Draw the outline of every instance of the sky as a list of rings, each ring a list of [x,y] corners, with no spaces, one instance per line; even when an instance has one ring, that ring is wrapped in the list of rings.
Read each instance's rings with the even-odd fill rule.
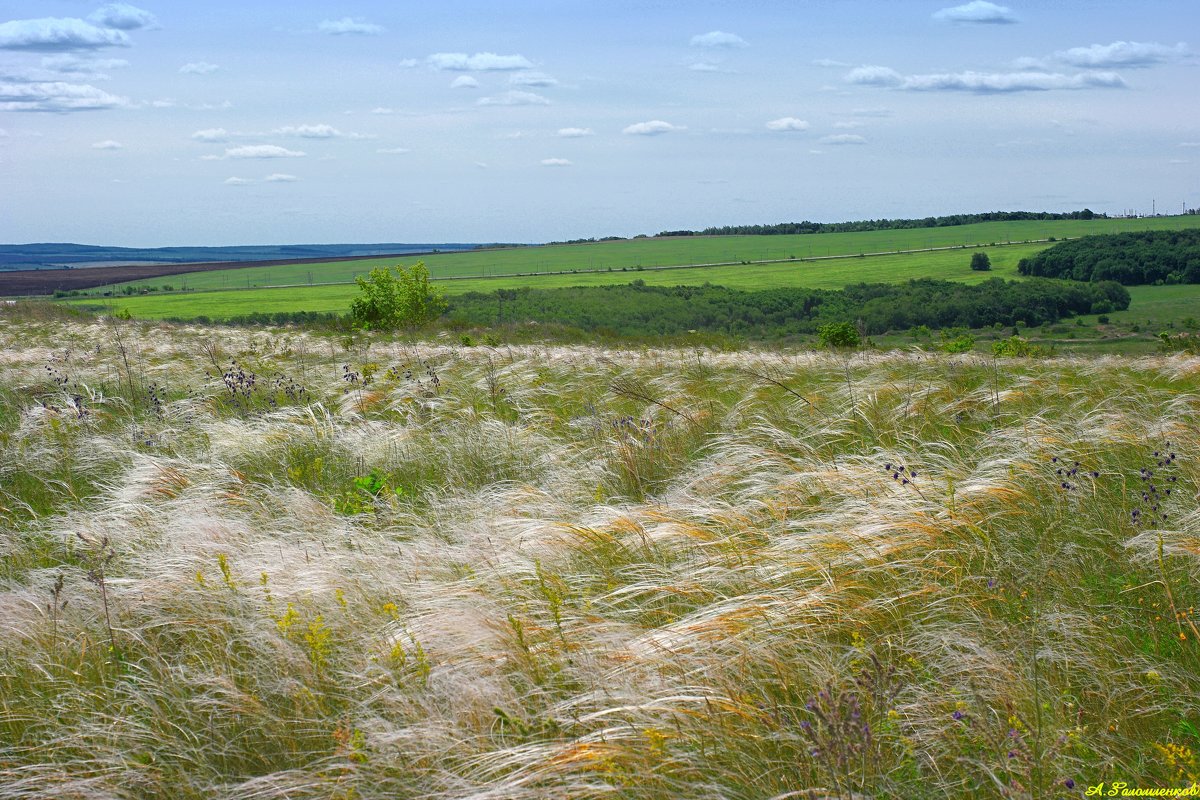
[[[424,3],[225,0],[121,3],[41,0],[0,3],[0,243],[61,242],[138,246],[373,242],[536,242],[720,225],[910,217],[995,210],[1178,212],[1200,206],[1200,8],[1196,0],[1015,0],[1011,3],[836,0],[530,0]]]

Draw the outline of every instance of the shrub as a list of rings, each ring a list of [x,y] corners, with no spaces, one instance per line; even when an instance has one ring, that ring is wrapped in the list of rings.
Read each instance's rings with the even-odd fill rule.
[[[373,268],[367,277],[359,276],[355,279],[361,294],[351,302],[351,319],[356,326],[376,330],[394,330],[401,327],[413,327],[432,321],[446,311],[447,305],[440,289],[431,286],[428,271],[422,261],[407,269],[398,265],[393,271],[386,268]]]
[[[861,343],[861,337],[855,326],[848,322],[838,322],[822,325],[818,330],[818,338],[822,346],[833,348],[849,348],[858,347]]]

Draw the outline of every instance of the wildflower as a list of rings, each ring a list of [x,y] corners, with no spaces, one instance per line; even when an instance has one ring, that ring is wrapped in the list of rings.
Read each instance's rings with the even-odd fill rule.
[[[1066,789],[1074,789],[1076,785],[1074,779],[1068,778],[1062,782]]]
[[[955,710],[952,715],[953,719],[956,721],[960,721],[966,716],[964,712],[960,710]]]

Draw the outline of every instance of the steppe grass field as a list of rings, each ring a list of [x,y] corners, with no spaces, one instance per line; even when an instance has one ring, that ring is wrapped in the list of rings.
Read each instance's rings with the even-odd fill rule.
[[[215,328],[67,317],[20,308],[0,311],[0,796],[15,798],[521,798],[1080,797],[1088,786],[1182,787],[1200,779],[1200,510],[1200,358],[1184,356],[1006,359],[912,351],[846,353],[546,346],[483,348],[365,336],[341,340],[309,332]]]

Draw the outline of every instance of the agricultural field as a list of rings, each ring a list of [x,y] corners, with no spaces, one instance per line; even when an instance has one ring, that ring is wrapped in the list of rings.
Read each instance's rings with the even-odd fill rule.
[[[1017,278],[1017,261],[1041,249],[1045,243],[987,248],[994,269],[989,272],[974,272],[969,269],[970,254],[962,249],[809,262],[769,264],[743,264],[677,269],[656,269],[540,276],[442,280],[437,284],[448,295],[529,286],[540,288],[608,285],[639,280],[662,286],[713,284],[739,289],[790,287],[837,289],[856,282],[897,282],[926,277],[977,283],[992,277]],[[345,313],[360,290],[353,284],[325,286],[228,290],[71,300],[72,305],[128,311],[136,317],[150,319],[207,317],[215,320],[258,312],[305,311]]]
[[[883,353],[546,346],[471,347],[400,340],[84,318],[21,306],[0,311],[0,794],[9,797],[335,798],[764,797],[1078,797],[1095,784],[1180,788],[1200,779],[1200,422],[1200,357],[996,359],[913,350]]]
[[[676,237],[448,253],[421,257],[434,278],[484,277],[579,270],[614,271],[684,265],[801,259],[926,249],[1023,242],[1134,230],[1200,227],[1200,216],[1161,217],[1157,218],[995,222],[948,227],[788,236]],[[135,281],[130,285],[159,287],[167,282],[177,289],[227,289],[278,286],[305,286],[324,283],[349,283],[373,267],[395,265],[395,257],[349,261],[241,268]]]

